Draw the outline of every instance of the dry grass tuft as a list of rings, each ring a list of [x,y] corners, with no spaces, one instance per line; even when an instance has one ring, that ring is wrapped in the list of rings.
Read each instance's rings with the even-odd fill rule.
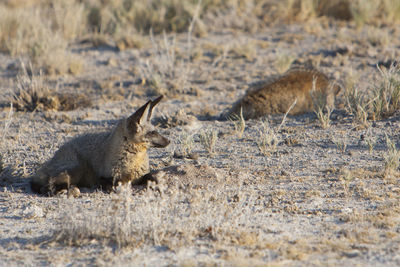
[[[371,129],[369,128],[368,128],[365,138],[365,140],[368,146],[369,152],[371,154],[372,154],[374,147],[377,141],[377,137],[375,136],[371,133]]]
[[[386,135],[386,142],[388,151],[387,152],[384,156],[384,176],[387,177],[391,176],[392,174],[397,173],[398,170],[400,165],[400,152],[397,148],[395,143]]]
[[[67,73],[76,74],[81,71],[83,64],[77,57],[67,52],[68,39],[72,39],[78,36],[82,30],[82,25],[81,20],[83,9],[82,5],[77,9],[67,1],[62,1],[50,6],[43,4],[39,6],[25,7],[20,7],[16,9],[10,9],[0,4],[0,51],[6,52],[14,56],[26,56],[37,69],[41,69],[45,74],[60,74]]]
[[[354,115],[355,121],[365,126],[368,126],[368,119],[377,120],[387,118],[393,115],[400,107],[400,66],[393,64],[387,69],[377,66],[380,74],[380,78],[371,90],[364,93],[360,92],[354,84],[347,88],[345,92],[346,109],[349,113]]]
[[[257,145],[260,151],[263,155],[269,155],[275,152],[277,148],[277,146],[280,140],[278,134],[277,136],[276,130],[272,128],[268,122],[269,121],[262,121],[261,126],[258,132],[259,136],[257,141]]]
[[[0,3],[0,50],[15,56],[25,56],[37,67],[50,74],[60,74],[67,73],[76,74],[81,71],[83,64],[78,58],[67,52],[67,46],[80,38],[96,35],[102,35],[115,40],[118,50],[143,46],[141,39],[128,37],[126,33],[133,36],[137,36],[151,32],[155,34],[166,32],[185,32],[198,37],[204,36],[210,29],[231,28],[237,30],[253,32],[272,23],[291,22],[305,22],[323,16],[349,20],[353,19],[359,27],[366,23],[377,24],[383,22],[392,24],[400,21],[400,0],[358,0],[354,1],[344,0],[329,1],[325,0],[288,0],[282,1],[258,0],[244,1],[240,0],[178,1],[173,0],[161,1],[156,0],[140,1],[108,1],[94,0],[88,1],[70,0],[61,0],[54,3],[47,1],[9,1]],[[231,51],[236,57],[244,57],[248,60],[256,59],[254,43],[234,45]],[[281,56],[277,63],[279,72],[284,72],[293,60],[290,56]]]
[[[279,56],[275,62],[275,67],[278,72],[278,73],[282,74],[289,70],[292,64],[295,59],[296,58],[292,55],[281,53],[277,55]]]
[[[27,111],[31,112],[41,108],[47,103],[52,103],[51,99],[48,99],[50,93],[50,89],[49,89],[42,72],[39,73],[39,75],[29,75],[27,70],[24,64],[22,62],[22,74],[17,75],[17,88],[13,95],[11,101],[15,107],[17,111]]]
[[[213,156],[215,153],[215,145],[218,138],[218,134],[217,131],[213,130],[208,130],[200,133],[200,141],[203,146],[209,154],[211,156]]]
[[[35,111],[52,110],[64,111],[73,110],[82,107],[87,107],[91,105],[90,99],[84,94],[75,94],[69,93],[65,94],[53,92],[49,87],[45,77],[40,70],[39,75],[29,74],[27,69],[22,62],[22,73],[17,76],[17,88],[10,98],[10,101],[16,109],[18,111],[26,111],[31,112]],[[33,70],[32,66],[30,66],[30,70]]]
[[[180,135],[179,139],[180,147],[180,155],[181,153],[183,157],[187,157],[191,155],[194,146],[194,142],[193,138],[194,136],[195,135],[184,132]]]
[[[329,105],[328,105],[326,96],[322,92],[318,92],[316,89],[316,84],[317,80],[314,78],[313,80],[311,94],[314,108],[314,112],[316,115],[323,129],[326,129],[330,127],[330,117],[333,110]]]
[[[228,119],[233,123],[235,131],[237,134],[238,138],[242,138],[244,132],[246,127],[246,123],[244,118],[243,115],[242,107],[241,106],[239,115],[235,114],[234,114]]]
[[[378,85],[374,88],[371,103],[371,111],[373,119],[379,119],[386,118],[394,114],[400,107],[400,66],[392,64],[388,70],[383,67],[377,67],[381,75],[381,79]]]
[[[188,180],[190,190],[185,189],[179,178],[186,170],[178,168],[177,173],[167,178],[175,183],[168,185],[161,183],[157,185],[152,184],[145,190],[133,195],[130,187],[122,187],[117,190],[118,193],[110,195],[110,199],[102,197],[85,203],[78,203],[73,199],[66,199],[68,208],[64,209],[65,213],[60,219],[62,221],[54,232],[53,241],[68,245],[77,246],[98,244],[111,246],[119,248],[149,245],[164,246],[170,249],[174,249],[207,243],[208,244],[228,245],[235,244],[252,248],[262,247],[265,241],[265,237],[256,233],[248,216],[253,213],[250,203],[254,202],[255,198],[251,196],[242,196],[241,192],[227,192],[220,189],[221,185],[212,182],[213,188],[219,190],[220,194],[215,194],[215,190],[209,190],[210,182],[218,177],[200,177],[205,175],[201,173],[198,178],[207,180],[203,187],[194,187],[193,177]],[[91,205],[91,208],[82,208],[82,205]],[[232,201],[232,193],[234,197]]]
[[[346,88],[345,93],[345,97],[346,111],[354,116],[355,121],[359,124],[363,126],[368,126],[368,99],[366,95],[361,93],[356,86],[351,86],[350,88]]]
[[[332,139],[333,142],[336,146],[339,152],[342,152],[340,153],[345,154],[346,152],[348,141],[347,133],[342,133],[342,134],[335,136]]]

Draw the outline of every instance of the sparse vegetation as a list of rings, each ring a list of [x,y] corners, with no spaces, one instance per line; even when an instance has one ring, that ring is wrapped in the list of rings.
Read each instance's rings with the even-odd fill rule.
[[[373,87],[371,92],[363,93],[360,92],[355,85],[354,85],[347,89],[345,93],[346,107],[348,112],[354,115],[355,120],[361,125],[368,126],[368,119],[377,120],[385,118],[394,114],[400,107],[400,83],[399,66],[392,64],[389,69],[385,69],[378,66],[378,69],[381,76],[379,81]]]
[[[327,98],[325,94],[321,93],[316,90],[316,79],[313,79],[313,83],[311,92],[312,100],[313,100],[314,112],[316,115],[320,123],[322,128],[325,129],[329,128],[331,120],[330,119],[331,114],[333,110],[332,109],[327,103]]]
[[[42,72],[40,71],[38,75],[34,74],[32,65],[30,65],[29,72],[23,63],[21,63],[22,69],[22,73],[17,76],[17,87],[9,100],[18,111],[26,111],[30,112],[48,110],[72,110],[81,107],[87,107],[91,105],[90,99],[85,94],[59,93],[54,90],[50,89],[48,82]]]
[[[332,111],[330,107],[326,107],[325,110],[323,107],[317,106],[317,110],[314,111],[323,129],[326,129],[330,127],[330,118]]]
[[[392,64],[388,70],[384,69],[378,66],[378,69],[381,75],[381,79],[374,89],[372,98],[371,103],[371,111],[373,119],[379,119],[386,118],[394,114],[400,107],[400,66]]]
[[[397,172],[400,165],[400,152],[397,148],[395,143],[386,135],[386,139],[387,151],[384,156],[384,176],[387,177]]]
[[[334,137],[333,140],[333,142],[336,146],[339,152],[343,154],[346,152],[347,146],[347,142],[348,142],[346,133],[342,134],[344,135]]]
[[[276,69],[278,72],[278,73],[282,74],[288,70],[289,70],[292,64],[295,59],[295,57],[291,55],[287,54],[278,54],[278,57],[274,64]]]
[[[194,141],[193,139],[194,135],[186,132],[183,132],[180,136],[179,140],[181,149],[182,156],[185,157],[189,156],[192,152],[192,150],[194,146]]]
[[[256,51],[254,42],[250,42],[246,41],[245,43],[234,43],[230,49],[229,48],[229,52],[233,54],[234,57],[240,58],[244,58],[250,61],[254,60],[256,57]]]
[[[39,73],[39,75],[29,75],[27,69],[22,62],[22,74],[17,76],[17,88],[13,94],[11,101],[18,111],[34,111],[38,109],[42,109],[44,105],[48,104],[52,105],[52,100],[53,99],[49,98],[51,92],[46,82],[42,72]]]
[[[218,134],[216,131],[212,130],[208,130],[200,133],[200,139],[201,143],[206,150],[211,156],[214,155],[215,151],[215,145],[218,138]]]
[[[147,1],[81,1],[75,0],[71,1],[63,0],[53,4],[47,1],[31,1],[7,1],[0,4],[0,50],[16,56],[26,56],[37,67],[48,73],[55,74],[68,72],[76,74],[76,65],[82,65],[78,58],[67,52],[67,45],[72,42],[88,35],[104,35],[115,39],[118,47],[125,47],[124,43],[119,41],[127,32],[147,34],[151,31],[156,34],[164,32],[182,32],[189,31],[196,36],[204,36],[209,28],[214,28],[221,20],[216,16],[221,8],[227,10],[225,17],[229,14],[235,16],[235,20],[225,19],[222,26],[254,31],[263,26],[278,22],[306,21],[321,16],[327,16],[339,19],[353,19],[359,27],[367,23],[378,23],[382,21],[388,23],[394,23],[400,21],[400,2],[391,0],[375,1],[371,0],[343,1],[316,1],[312,0],[302,1],[297,0],[275,1],[249,1],[245,3],[241,0],[223,1],[215,0],[202,2],[193,0],[177,1],[172,0],[164,1],[155,0]],[[256,52],[250,43],[233,49],[234,53],[252,60]],[[291,56],[282,56],[277,65],[279,71],[284,72],[293,60]]]
[[[398,265],[400,202],[398,136],[399,39],[397,0],[366,1],[328,0],[202,0],[133,1],[129,0],[5,0],[0,2],[0,71],[0,207],[0,257],[3,265],[48,265],[151,266],[160,264],[182,266],[381,265]],[[117,118],[128,116],[138,105],[160,94],[165,94],[165,101],[158,106],[153,122],[172,143],[168,149],[149,149],[150,167],[155,182],[129,187],[116,187],[110,194],[87,187],[76,192],[72,186],[57,197],[38,197],[29,190],[29,177],[65,142],[85,133],[106,132],[118,124]],[[248,118],[245,122],[246,110],[236,110],[238,116],[227,122],[218,116],[253,85],[272,80],[292,65],[296,68],[314,67],[325,74],[318,77],[345,84],[346,91],[336,96],[336,105],[330,109],[331,97],[312,93],[317,122],[313,113],[294,115],[295,111],[305,106],[312,113],[309,97],[310,82],[300,89],[307,93],[289,98],[282,88],[276,88],[282,102],[271,102],[281,114],[265,113],[262,118]],[[299,79],[294,77],[286,88],[296,87]]]
[[[358,0],[350,2],[350,7],[351,13],[355,22],[358,27],[360,27],[370,20],[371,18],[375,17],[378,10],[379,5],[380,5],[379,1],[365,0]]]
[[[270,125],[265,119],[263,122],[262,120],[261,126],[258,132],[259,136],[258,135],[257,145],[260,151],[263,155],[270,155],[270,154],[275,152],[277,148],[277,146],[280,140],[275,130]]]
[[[353,86],[349,88],[346,88],[345,94],[346,108],[347,112],[348,112],[354,116],[355,122],[363,126],[368,126],[368,103],[367,96],[364,94],[360,93],[357,87]]]
[[[366,135],[365,140],[368,146],[369,152],[371,155],[373,151],[373,149],[377,141],[377,137],[372,134],[370,128],[368,128]]]

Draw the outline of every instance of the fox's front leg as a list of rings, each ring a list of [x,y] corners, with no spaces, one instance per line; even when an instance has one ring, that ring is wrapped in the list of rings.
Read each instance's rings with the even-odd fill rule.
[[[59,192],[63,190],[69,190],[69,189],[71,185],[71,177],[68,171],[63,171],[56,176],[52,177],[49,178],[48,187],[49,190],[47,191],[52,195],[56,194]]]
[[[137,179],[134,183],[133,181],[132,185],[145,185],[150,181],[157,183],[158,183],[158,180],[156,176],[151,172],[150,172]]]

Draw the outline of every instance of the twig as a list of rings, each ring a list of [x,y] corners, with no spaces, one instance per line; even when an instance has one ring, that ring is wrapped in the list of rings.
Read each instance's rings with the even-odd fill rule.
[[[297,102],[297,98],[296,98],[285,114],[280,125],[278,126],[277,131],[278,132],[283,125],[284,125],[286,118],[288,114],[291,110],[296,104]]]

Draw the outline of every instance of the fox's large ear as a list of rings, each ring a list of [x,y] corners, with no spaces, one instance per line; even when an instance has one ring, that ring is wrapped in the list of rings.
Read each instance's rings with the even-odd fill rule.
[[[152,101],[148,101],[146,104],[141,107],[133,114],[129,117],[127,119],[127,125],[128,129],[132,130],[136,129],[136,125],[143,125],[148,121],[147,117],[148,118],[151,107],[151,105]]]
[[[162,100],[163,96],[162,94],[160,97],[159,95],[159,97],[152,101],[149,102],[151,102],[150,104],[150,108],[147,118],[148,121],[150,121],[152,113],[152,111],[154,107],[155,106]]]

